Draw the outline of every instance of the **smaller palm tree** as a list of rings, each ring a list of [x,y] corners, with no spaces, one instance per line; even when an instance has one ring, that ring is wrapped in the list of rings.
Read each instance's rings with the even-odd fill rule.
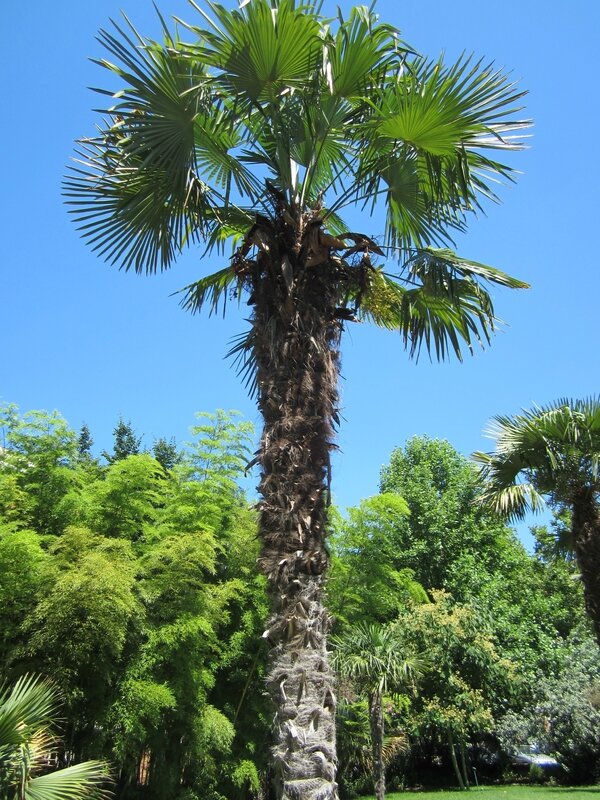
[[[485,485],[481,500],[503,516],[515,520],[522,519],[528,510],[538,511],[547,500],[557,510],[569,510],[571,518],[571,534],[583,586],[586,606],[600,644],[600,426],[600,397],[581,400],[562,399],[552,404],[511,417],[497,416],[488,432],[497,441],[494,453],[477,452],[472,455],[479,462]]]
[[[401,641],[389,625],[361,623],[342,635],[330,638],[334,649],[333,664],[339,675],[352,681],[354,687],[358,692],[367,696],[370,722],[374,789],[376,800],[381,800],[385,797],[384,722],[383,697],[387,694],[414,689],[417,679],[423,671],[423,659],[413,654],[407,654]]]
[[[89,761],[51,772],[41,772],[46,768],[49,752],[56,747],[56,740],[51,730],[55,722],[58,703],[58,692],[48,681],[40,677],[27,675],[20,678],[13,687],[5,687],[0,690],[0,796],[5,800],[101,800],[110,796],[105,787],[109,778],[107,764],[99,761]]]

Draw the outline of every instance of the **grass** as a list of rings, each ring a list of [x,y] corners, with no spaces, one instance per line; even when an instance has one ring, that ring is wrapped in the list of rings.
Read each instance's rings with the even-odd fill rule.
[[[600,799],[600,786],[562,787],[553,787],[526,785],[509,785],[507,786],[494,786],[474,787],[468,792],[461,792],[457,790],[426,791],[394,793],[386,794],[386,800],[449,800],[458,800],[462,797],[466,800],[517,800],[589,800]],[[362,800],[374,800],[373,796],[360,798]]]

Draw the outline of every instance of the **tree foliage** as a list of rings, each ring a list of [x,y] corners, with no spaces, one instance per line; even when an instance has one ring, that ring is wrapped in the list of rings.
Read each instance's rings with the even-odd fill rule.
[[[203,415],[202,424],[193,429],[194,441],[168,469],[146,453],[133,453],[98,467],[91,454],[81,459],[75,436],[57,415],[20,414],[12,406],[4,413],[11,425],[1,454],[0,483],[5,489],[0,526],[0,661],[4,674],[18,676],[27,670],[42,673],[62,687],[64,698],[64,745],[58,749],[59,757],[77,762],[90,757],[111,759],[119,778],[116,789],[119,797],[182,797],[222,798],[224,791],[242,797],[254,788],[264,764],[265,719],[260,690],[265,653],[255,645],[265,612],[264,582],[256,572],[257,545],[255,517],[237,483],[246,459],[251,427],[224,412]],[[55,492],[43,496],[54,527],[37,526],[40,488],[38,476],[42,471]]]

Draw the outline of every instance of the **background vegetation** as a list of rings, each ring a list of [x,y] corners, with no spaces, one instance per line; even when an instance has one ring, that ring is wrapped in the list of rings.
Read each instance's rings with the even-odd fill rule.
[[[90,431],[73,432],[59,413],[27,412],[6,405],[2,410],[0,465],[0,653],[3,676],[12,683],[25,673],[43,673],[60,689],[64,703],[61,745],[54,748],[50,763],[65,766],[90,759],[108,759],[113,767],[118,798],[248,798],[266,796],[269,707],[264,692],[265,647],[259,643],[267,610],[264,581],[257,569],[256,519],[251,503],[239,487],[252,437],[251,425],[223,412],[199,415],[189,444],[181,447],[165,438],[154,443],[151,452],[141,452],[140,439],[127,421],[117,422],[113,451],[96,458]],[[510,754],[518,746],[534,742],[561,760],[560,782],[594,782],[599,768],[600,657],[586,618],[575,564],[555,544],[563,523],[536,531],[537,551],[530,555],[498,517],[474,501],[482,490],[475,469],[447,442],[416,437],[393,452],[381,475],[381,492],[342,515],[332,513],[332,567],[328,603],[335,618],[334,634],[340,642],[371,625],[390,631],[404,658],[418,664],[408,680],[381,688],[385,730],[383,749],[388,787],[482,782],[528,776],[511,773]],[[363,671],[340,679],[340,787],[345,797],[372,790],[368,681]]]

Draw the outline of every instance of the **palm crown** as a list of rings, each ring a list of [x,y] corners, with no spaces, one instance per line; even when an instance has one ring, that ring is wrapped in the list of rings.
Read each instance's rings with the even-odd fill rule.
[[[343,320],[357,316],[401,332],[412,355],[424,344],[442,358],[452,351],[461,357],[461,345],[486,340],[494,327],[494,311],[482,280],[515,288],[527,285],[487,266],[457,257],[448,247],[453,232],[464,230],[468,214],[478,209],[482,198],[495,198],[493,183],[511,176],[511,168],[492,159],[489,152],[522,147],[514,133],[528,124],[513,118],[522,93],[495,67],[463,58],[450,67],[418,57],[402,41],[397,30],[365,7],[353,8],[347,18],[324,19],[314,3],[297,5],[294,0],[249,0],[233,12],[209,1],[210,14],[193,3],[200,16],[200,25],[182,24],[190,41],[170,32],[163,21],[164,42],[142,38],[133,27],[100,32],[100,40],[112,58],[97,62],[118,77],[123,87],[111,95],[112,102],[95,138],[80,141],[79,162],[66,182],[65,191],[83,235],[99,254],[126,269],[151,272],[170,267],[183,246],[202,241],[209,252],[220,251],[228,239],[239,249],[230,265],[184,289],[183,306],[193,311],[226,303],[228,291],[252,290],[245,268],[246,255],[270,249],[264,226],[280,217],[294,228],[306,267],[334,253],[341,266]],[[341,214],[352,207],[371,213],[379,200],[386,206],[384,241],[377,244],[370,237],[350,232]],[[383,255],[383,248],[403,265],[393,274],[373,267],[370,254]],[[297,265],[283,258],[272,280],[291,283]]]
[[[579,567],[587,612],[594,626],[597,640],[600,645],[600,511],[598,500],[600,493],[600,400],[596,397],[582,400],[561,399],[549,405],[511,417],[498,416],[490,432],[496,439],[496,450],[492,453],[475,453],[474,457],[480,463],[485,485],[480,499],[508,518],[522,519],[528,509],[537,510],[547,497],[551,505],[569,512],[571,523],[570,536]]]
[[[537,510],[544,504],[544,496],[548,496],[555,504],[571,506],[576,495],[582,491],[596,496],[600,490],[600,402],[597,397],[581,400],[561,399],[551,404],[512,417],[498,416],[488,432],[496,439],[496,450],[492,453],[476,452],[473,457],[480,463],[485,484],[482,501],[491,504],[499,512],[515,519],[522,519],[528,510]]]

